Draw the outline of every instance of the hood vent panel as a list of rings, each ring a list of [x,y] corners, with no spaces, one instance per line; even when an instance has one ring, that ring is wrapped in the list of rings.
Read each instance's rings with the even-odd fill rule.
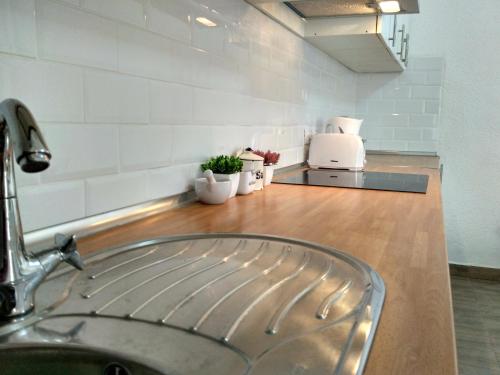
[[[305,19],[323,17],[354,16],[372,15],[380,13],[375,1],[369,0],[299,0],[295,1],[291,1],[283,1],[283,3],[296,13],[300,17]],[[419,9],[418,0],[399,0],[401,11],[400,13],[418,13]]]

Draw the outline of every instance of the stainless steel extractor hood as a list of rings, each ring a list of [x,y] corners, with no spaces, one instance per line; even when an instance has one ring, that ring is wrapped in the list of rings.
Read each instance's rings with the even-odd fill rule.
[[[403,72],[408,64],[410,14],[419,13],[419,0],[245,0],[250,4],[297,35],[335,59],[348,68],[356,72],[362,73]]]
[[[374,0],[246,0],[250,3],[261,6],[265,4],[271,5],[273,3],[283,3],[301,17],[307,19],[311,18],[324,17],[350,16],[363,15],[370,15],[380,13],[380,10],[377,4],[380,1]],[[419,13],[419,9],[418,0],[399,0],[400,12],[405,14],[414,13]]]

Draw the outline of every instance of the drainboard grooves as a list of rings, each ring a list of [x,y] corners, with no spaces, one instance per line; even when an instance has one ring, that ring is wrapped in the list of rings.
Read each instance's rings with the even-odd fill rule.
[[[85,321],[86,329],[78,333],[72,341],[92,347],[101,339],[119,349],[123,343],[133,355],[133,346],[150,344],[155,347],[143,358],[159,364],[162,372],[264,375],[301,373],[349,375],[362,374],[383,304],[384,288],[379,275],[367,265],[347,255],[328,248],[298,240],[268,236],[224,233],[184,235],[153,239],[140,243],[135,243],[87,258],[87,270],[81,273],[62,272],[42,284],[37,295],[52,299],[37,326],[50,329]]]
[[[138,284],[132,288],[120,294],[112,299],[94,312],[95,314],[99,314],[116,302],[125,296],[134,291],[149,283],[166,275],[175,271],[186,267],[192,264],[199,262],[204,259],[209,255],[213,253],[217,248],[216,243],[207,251],[201,255],[189,261],[177,266],[171,268],[145,280]],[[229,256],[220,260],[216,265],[226,262],[230,258],[235,255],[239,252],[239,247],[243,242],[243,240],[240,240],[236,247],[234,252]]]
[[[318,319],[322,319],[323,320],[327,318],[331,308],[339,299],[345,295],[352,284],[352,280],[348,280],[350,281],[345,281],[335,290],[328,296],[324,300],[319,307],[316,315]]]
[[[82,296],[87,299],[92,297],[99,293],[110,286],[132,275],[144,270],[166,262],[181,255],[191,248],[193,241],[190,241],[185,247],[175,254],[151,263],[145,265],[137,268],[125,274],[123,274],[116,278],[106,283],[100,287],[91,292],[83,294]],[[219,240],[215,240],[213,247],[215,247]]]
[[[148,256],[156,252],[159,248],[159,246],[156,246],[151,250],[146,253],[133,258],[106,269],[98,273],[89,276],[89,279],[95,279],[105,274],[121,267],[125,265]]]
[[[167,315],[160,321],[165,324],[175,313],[177,311],[183,306],[191,300],[198,294],[204,290],[208,287],[225,278],[241,270],[246,268],[253,263],[259,259],[267,248],[269,248],[269,242],[262,242],[260,246],[256,255],[248,261],[240,265],[240,266],[225,273],[208,282],[194,291],[189,294],[183,299],[173,308],[169,311]],[[266,248],[264,247],[266,244]]]
[[[165,293],[169,290],[185,281],[194,277],[213,268],[225,263],[230,259],[235,256],[239,253],[241,244],[246,244],[246,240],[240,240],[235,249],[231,254],[221,259],[217,262],[192,272],[189,274],[172,283],[158,292],[139,306],[131,313],[127,316],[130,318],[134,317],[136,314],[145,308],[152,302],[160,296]],[[206,257],[209,254],[205,253],[202,257]]]
[[[327,268],[325,272],[312,282],[308,285],[288,302],[283,304],[275,313],[268,326],[266,333],[273,335],[277,334],[281,323],[295,304],[306,295],[315,288],[326,279],[332,269],[333,262],[329,259]]]
[[[274,284],[262,293],[248,305],[232,324],[227,332],[222,339],[225,343],[228,343],[240,324],[255,306],[257,305],[269,295],[273,292],[279,288],[288,281],[297,277],[304,269],[308,264],[312,255],[308,252],[305,252],[301,263],[293,273],[287,276]]]
[[[194,332],[198,331],[200,326],[205,322],[212,312],[226,300],[242,288],[257,279],[261,277],[266,275],[281,265],[285,258],[290,255],[291,251],[291,246],[284,245],[280,256],[274,264],[258,273],[256,276],[252,277],[241,283],[237,286],[227,293],[217,301],[205,312],[191,329]]]

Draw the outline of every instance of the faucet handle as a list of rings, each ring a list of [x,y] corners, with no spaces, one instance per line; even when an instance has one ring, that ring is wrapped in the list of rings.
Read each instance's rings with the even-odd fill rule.
[[[75,235],[67,236],[63,234],[55,234],[55,243],[61,254],[64,261],[71,265],[79,270],[83,270],[84,266],[84,263],[79,253],[77,248],[77,244],[75,239]]]

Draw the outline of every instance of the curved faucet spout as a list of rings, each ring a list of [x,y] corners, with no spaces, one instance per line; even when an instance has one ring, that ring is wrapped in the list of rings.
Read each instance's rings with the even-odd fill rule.
[[[40,130],[33,116],[27,107],[21,101],[14,99],[5,99],[0,105],[0,113],[3,117],[2,126],[8,128],[3,131],[7,130],[11,138],[14,154],[16,161],[24,172],[31,173],[40,172],[48,168],[50,164],[51,154]]]
[[[58,247],[34,256],[26,252],[23,239],[23,233],[18,206],[14,170],[14,160],[18,163],[23,171],[29,173],[40,172],[48,168],[50,164],[51,154],[40,130],[33,116],[27,107],[17,99],[7,99],[0,103],[0,174],[1,181],[0,190],[0,222],[2,226],[0,230],[0,319],[12,319],[29,313],[34,308],[34,294],[36,289],[47,275],[55,269],[60,262],[65,261],[80,269],[83,267],[73,238],[64,240],[60,237]]]

